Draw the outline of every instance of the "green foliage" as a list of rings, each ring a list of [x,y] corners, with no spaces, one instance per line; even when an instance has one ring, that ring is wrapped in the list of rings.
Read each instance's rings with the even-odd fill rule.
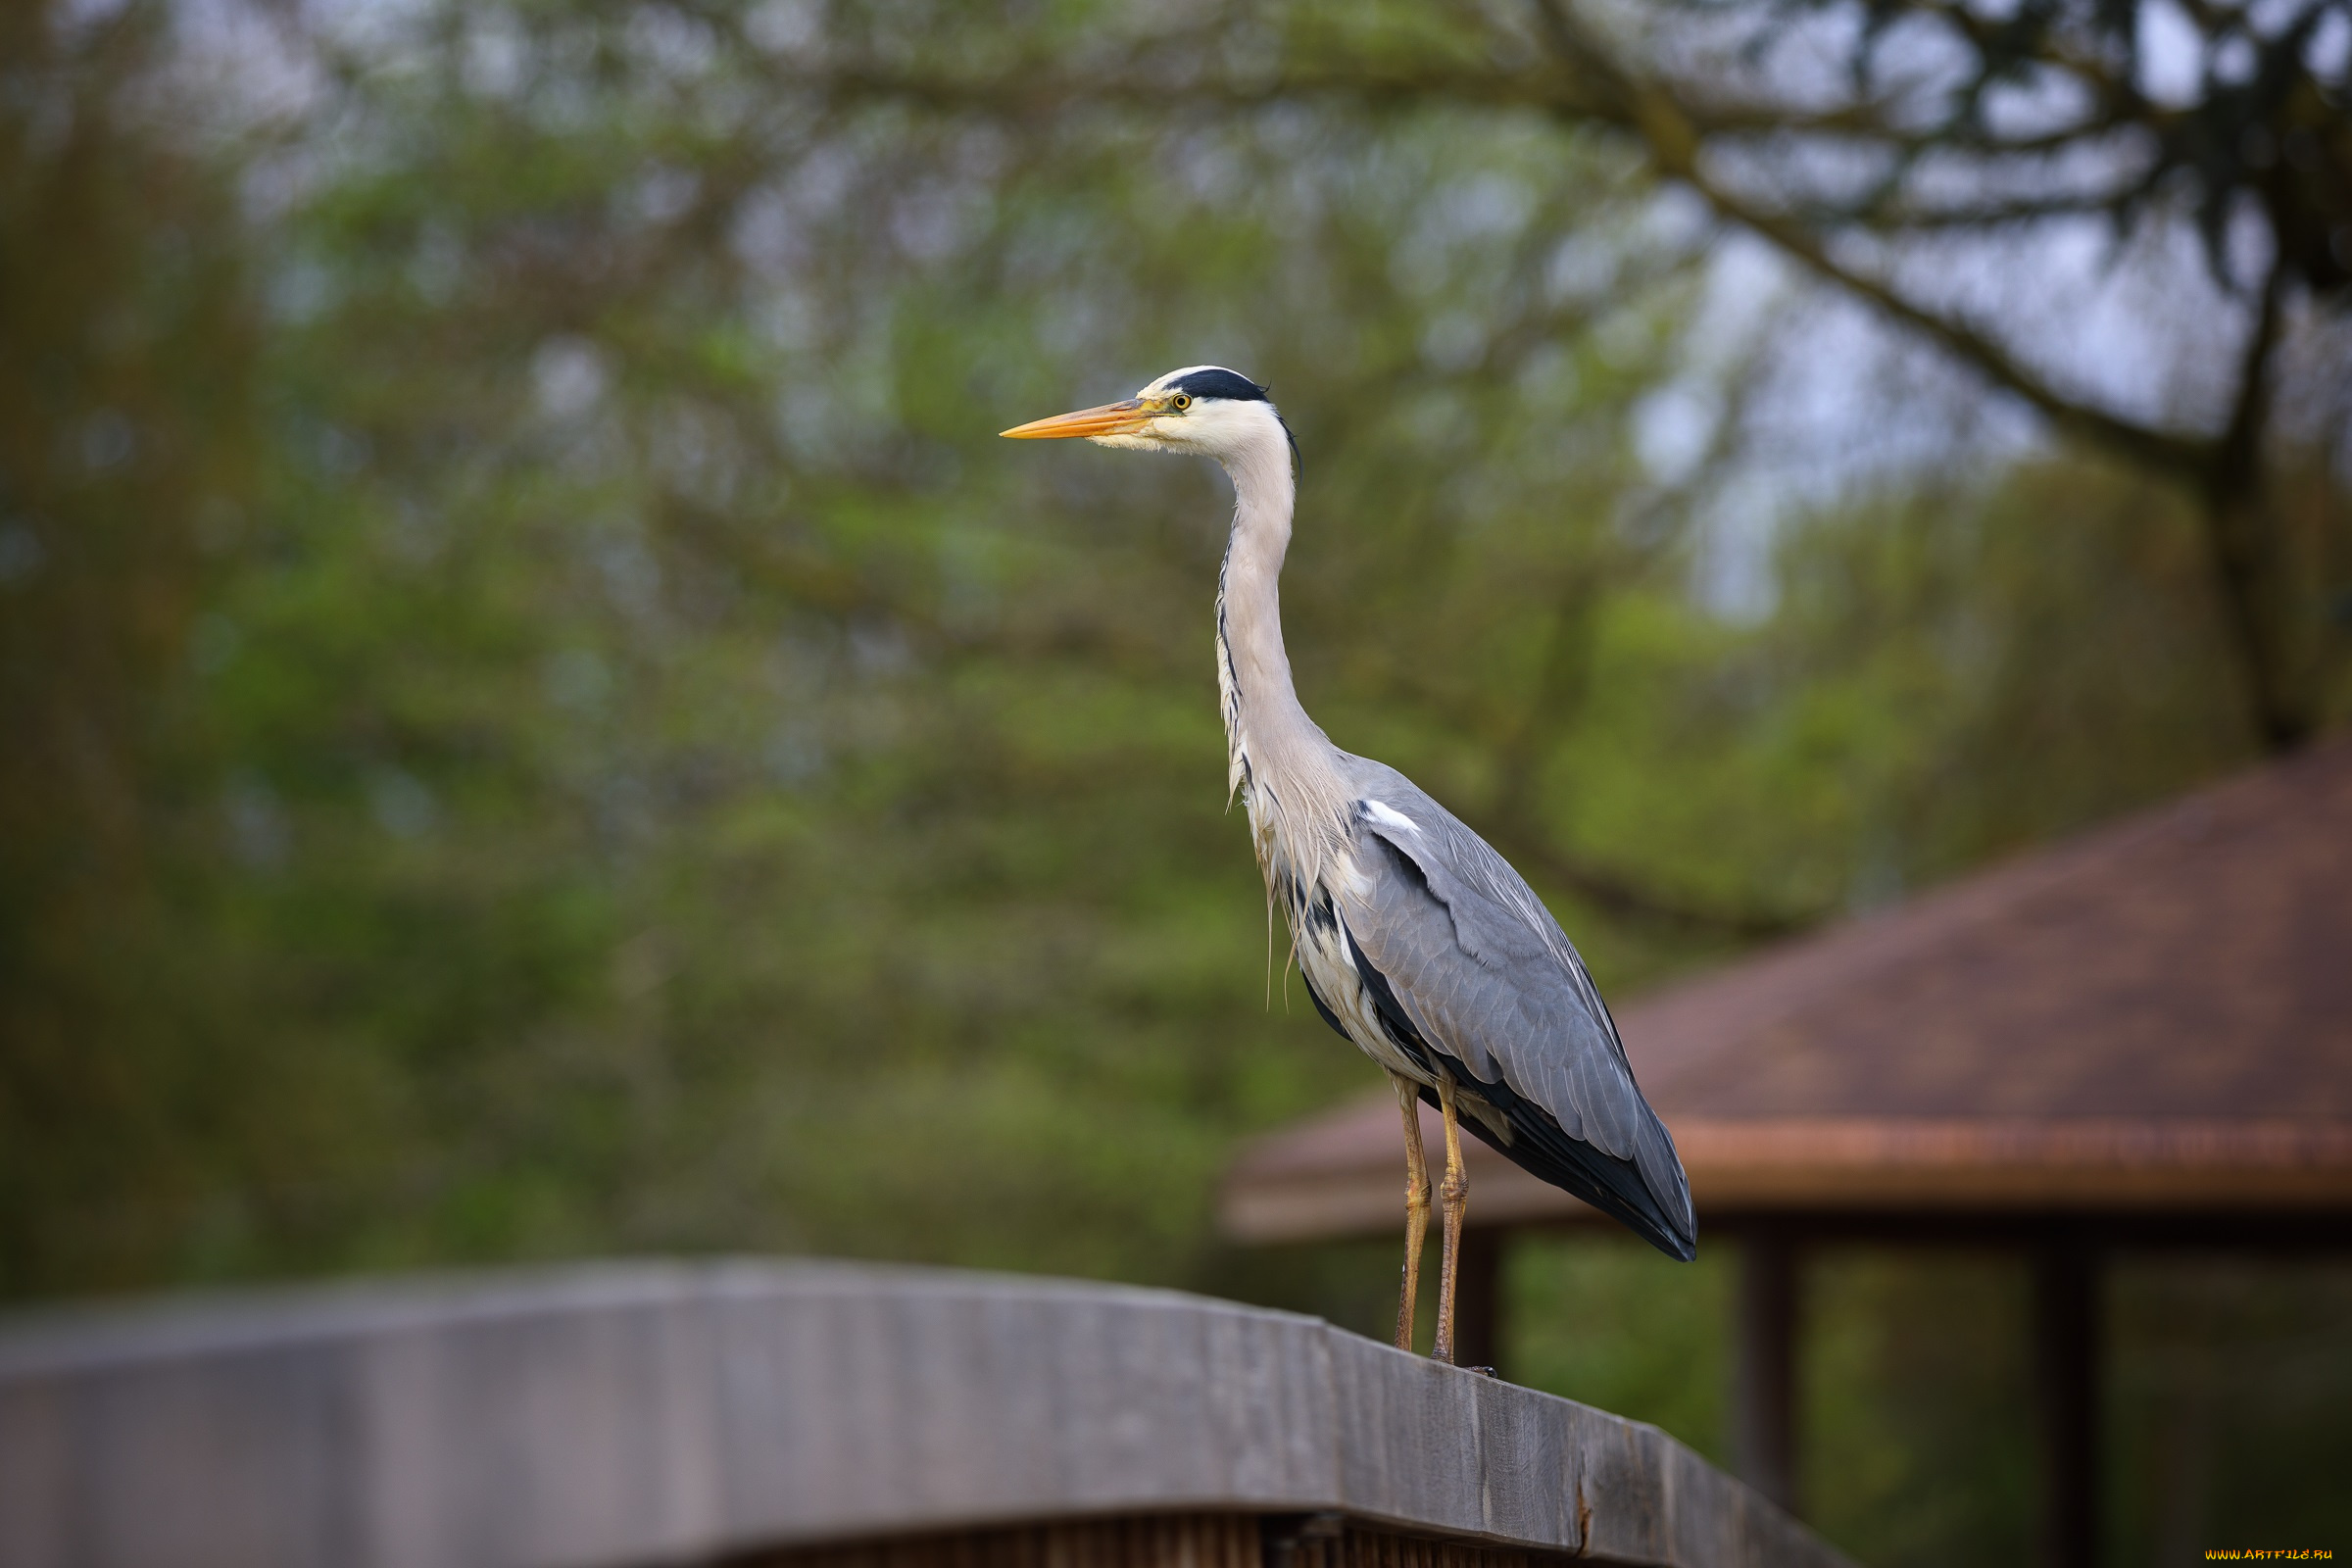
[[[186,879],[185,793],[214,761],[179,685],[202,606],[223,576],[205,544],[262,461],[250,402],[258,355],[242,231],[222,173],[142,125],[122,101],[155,44],[155,19],[134,14],[65,45],[37,10],[13,9],[0,30],[0,1294],[102,1279],[155,1279],[190,1224],[191,1135],[227,1152],[253,1128],[246,1107],[213,1092],[253,1065],[184,937],[208,902]]]
[[[747,97],[760,62],[718,54],[692,94],[669,78],[698,24],[546,9],[419,35],[412,56],[342,82],[311,163],[230,142],[220,169],[280,191],[249,232],[223,221],[221,301],[257,325],[244,375],[209,386],[258,450],[240,488],[203,496],[215,563],[152,668],[117,691],[180,714],[191,747],[139,772],[172,824],[173,967],[115,984],[159,1005],[151,1045],[90,1019],[93,1055],[156,1049],[203,1068],[174,1106],[157,1071],[124,1061],[121,1109],[31,1087],[11,1103],[85,1150],[152,1124],[154,1161],[36,1159],[66,1190],[7,1208],[0,1287],[18,1295],[182,1278],[651,1247],[826,1249],[1168,1279],[1186,1277],[1230,1141],[1361,1082],[1362,1066],[1275,1001],[1261,890],[1224,810],[1204,628],[1221,529],[1210,476],[1079,452],[1000,451],[996,428],[1200,358],[1237,359],[1280,386],[1315,465],[1291,609],[1306,688],[1344,733],[1468,792],[1490,788],[1492,737],[1515,732],[1543,632],[1520,615],[1603,573],[1655,577],[1672,551],[1620,539],[1610,508],[1638,480],[1622,426],[1663,360],[1691,250],[1647,238],[1616,165],[1539,125],[1202,124],[1172,144],[1144,124],[1105,123],[1093,138],[857,109],[822,122]],[[1602,302],[1543,285],[1551,237],[1572,224],[1651,271],[1650,288]],[[139,1247],[82,1256],[92,1215],[150,1222]],[[47,605],[62,579],[40,571],[13,589]],[[166,133],[126,122],[126,160]],[[121,952],[119,928],[73,953]]]
[[[1803,1300],[1806,1378],[1799,1395],[1806,1514],[1865,1562],[1930,1567],[2033,1559],[2039,1463],[2032,1420],[2026,1269],[2015,1256],[1924,1253],[1828,1251],[1809,1260]]]
[[[2117,1270],[2111,1297],[2119,1369],[2109,1405],[2120,1485],[2109,1499],[2117,1561],[2201,1561],[2205,1547],[2291,1542],[2323,1546],[2345,1541],[2352,1519],[2341,1479],[2352,1470],[2352,1430],[2342,1415],[2352,1404],[2352,1365],[2343,1352],[2352,1332],[2352,1273],[2339,1260],[2132,1259]]]
[[[1758,654],[1791,697],[1761,759],[1767,800],[1783,801],[1807,780],[1835,780],[1869,804],[1829,814],[1832,833],[1864,833],[1853,898],[1875,903],[2127,808],[2162,799],[2227,768],[2245,753],[2244,724],[2217,627],[2196,520],[2178,494],[2151,480],[2071,463],[2020,466],[1992,485],[1945,486],[1882,499],[1790,528],[1783,544],[1781,607]]]

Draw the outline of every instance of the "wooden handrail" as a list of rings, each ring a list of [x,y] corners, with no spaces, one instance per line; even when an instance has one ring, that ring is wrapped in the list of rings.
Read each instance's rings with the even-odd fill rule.
[[[1844,1560],[1797,1524],[1654,1428],[1403,1353],[1310,1318],[1159,1291],[946,1271],[818,1263],[632,1263],[327,1287],[0,1323],[0,1565],[13,1568],[102,1562],[121,1568],[647,1565],[1023,1523],[1170,1514],[1314,1515],[1444,1540],[1626,1563],[1829,1568]]]

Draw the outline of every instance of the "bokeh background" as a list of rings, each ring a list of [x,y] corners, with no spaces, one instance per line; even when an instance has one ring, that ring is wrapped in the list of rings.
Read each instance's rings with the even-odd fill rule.
[[[1270,381],[1305,455],[1285,604],[1302,696],[1337,741],[1409,771],[1523,867],[1619,997],[2290,749],[2352,718],[2352,163],[2346,5],[1281,4],[33,0],[0,18],[0,1298],[14,1302],[286,1276],[651,1250],[829,1252],[1150,1281],[1302,1307],[1379,1333],[1395,1276],[1389,1246],[1248,1254],[1211,1233],[1213,1182],[1241,1139],[1372,1086],[1285,977],[1243,829],[1226,811],[1207,618],[1227,502],[1206,466],[997,442],[995,431],[1207,361]],[[2117,1284],[2115,1561],[2159,1561],[2210,1544],[2352,1544],[2352,1269],[2174,1259],[2127,1268]],[[2024,1274],[2002,1258],[1870,1252],[1826,1264],[1808,1306],[1808,1511],[1874,1565],[2016,1561],[2032,1529]],[[1509,1274],[1512,1374],[1722,1448],[1729,1273],[1584,1237],[1521,1249]]]

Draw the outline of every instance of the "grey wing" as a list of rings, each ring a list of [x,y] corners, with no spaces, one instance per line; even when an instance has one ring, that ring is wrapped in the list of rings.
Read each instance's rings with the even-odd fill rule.
[[[1358,957],[1358,970],[1393,1028],[1410,1032],[1411,1044],[1448,1058],[1467,1089],[1500,1112],[1511,1132],[1486,1139],[1515,1162],[1609,1212],[1674,1256],[1693,1255],[1694,1226],[1687,1180],[1669,1134],[1640,1093],[1612,1019],[1573,947],[1526,883],[1490,846],[1393,769],[1358,761],[1367,776],[1356,830],[1357,862],[1365,884],[1341,911]]]

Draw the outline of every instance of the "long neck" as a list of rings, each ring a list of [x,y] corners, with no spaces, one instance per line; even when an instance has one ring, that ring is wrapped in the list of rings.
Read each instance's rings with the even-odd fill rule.
[[[1221,574],[1217,608],[1218,679],[1229,745],[1229,787],[1242,795],[1249,808],[1260,860],[1271,885],[1293,877],[1311,886],[1346,835],[1348,805],[1336,750],[1305,712],[1297,696],[1280,624],[1279,576],[1291,535],[1295,491],[1290,450],[1278,424],[1268,418],[1265,436],[1222,459],[1236,493],[1235,518]]]

